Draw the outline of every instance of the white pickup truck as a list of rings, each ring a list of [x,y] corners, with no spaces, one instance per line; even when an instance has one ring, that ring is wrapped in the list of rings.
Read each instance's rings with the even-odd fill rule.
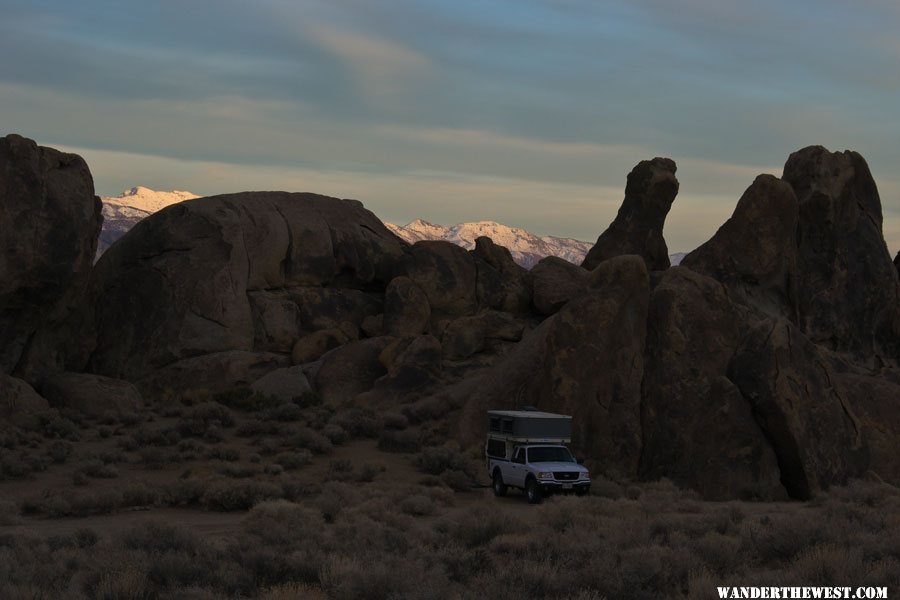
[[[522,489],[530,503],[538,503],[546,495],[559,492],[586,495],[590,489],[589,471],[576,459],[565,445],[571,441],[571,417],[532,410],[517,411],[488,411],[488,434],[485,449],[488,474],[491,478],[494,495],[504,496],[510,486]]]

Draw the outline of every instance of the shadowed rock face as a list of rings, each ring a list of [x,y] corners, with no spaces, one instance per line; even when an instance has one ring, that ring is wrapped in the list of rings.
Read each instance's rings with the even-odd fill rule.
[[[670,266],[667,246],[662,234],[665,220],[679,189],[679,183],[675,176],[676,162],[666,158],[655,158],[640,162],[628,175],[624,201],[615,219],[606,231],[600,235],[594,247],[589,251],[582,264],[585,269],[591,270],[607,259],[624,254],[636,254],[642,256],[646,262],[649,270],[663,270]]]
[[[782,483],[792,497],[805,500],[831,485],[846,483],[848,479],[861,476],[868,466],[868,455],[861,434],[861,427],[851,404],[836,386],[835,373],[817,346],[804,337],[794,325],[785,321],[761,323],[747,334],[729,367],[729,377],[749,403],[778,457]]]
[[[882,210],[878,191],[865,160],[855,152],[830,152],[820,146],[812,146],[792,154],[785,165],[783,179],[793,187],[799,201],[798,256],[797,265],[801,330],[814,342],[834,350],[850,353],[856,358],[873,365],[900,361],[900,284],[882,236]]]
[[[0,138],[0,373],[15,373],[32,382],[39,380],[47,370],[63,365],[71,346],[80,342],[72,332],[78,323],[69,323],[78,307],[76,302],[86,285],[102,221],[100,199],[94,195],[93,181],[86,163],[78,156],[39,146],[32,141],[16,134]]]
[[[709,499],[735,497],[769,499],[783,498],[786,494],[780,483],[777,459],[763,431],[756,422],[751,408],[725,373],[740,340],[740,312],[730,301],[723,284],[683,267],[674,267],[665,272],[651,293],[641,419],[644,433],[640,473],[646,479],[666,477],[700,491]]]
[[[138,224],[106,252],[96,266],[92,280],[92,295],[96,299],[97,345],[88,362],[95,373],[137,381],[179,361],[224,352],[268,352],[272,347],[258,342],[272,338],[271,331],[276,329],[275,348],[291,348],[291,327],[313,329],[332,326],[343,320],[361,321],[366,315],[380,312],[380,299],[369,309],[364,309],[367,289],[383,290],[403,252],[403,244],[358,202],[308,194],[251,192],[194,200],[169,207]],[[259,298],[271,290],[280,291],[272,298]],[[279,306],[267,307],[263,301],[274,300]]]
[[[683,258],[680,265],[709,276],[723,283],[734,300],[754,306],[773,316],[782,316],[798,323],[797,264],[797,230],[799,218],[798,202],[790,185],[772,175],[760,175],[741,197],[732,216],[711,239]]]

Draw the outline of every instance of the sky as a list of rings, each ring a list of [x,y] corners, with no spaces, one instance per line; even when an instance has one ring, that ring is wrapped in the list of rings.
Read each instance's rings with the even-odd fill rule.
[[[177,0],[0,0],[0,134],[15,132],[86,157],[100,195],[114,195],[131,186],[187,190],[203,195],[254,189],[281,189],[357,198],[385,221],[404,223],[417,218],[443,224],[490,219],[543,234],[594,240],[613,218],[622,200],[627,172],[642,159],[668,155],[677,162],[681,190],[667,221],[665,235],[671,252],[690,250],[709,238],[730,215],[740,195],[759,173],[780,174],[789,153],[811,144],[858,151],[867,159],[881,191],[885,236],[892,253],[900,250],[900,7],[896,0],[740,0]]]

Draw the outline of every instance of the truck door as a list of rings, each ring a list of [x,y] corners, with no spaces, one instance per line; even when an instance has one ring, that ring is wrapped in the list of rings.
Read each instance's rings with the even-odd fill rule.
[[[510,472],[508,480],[504,477],[508,484],[517,487],[523,487],[526,474],[525,463],[525,448],[517,447],[509,464],[509,468]]]

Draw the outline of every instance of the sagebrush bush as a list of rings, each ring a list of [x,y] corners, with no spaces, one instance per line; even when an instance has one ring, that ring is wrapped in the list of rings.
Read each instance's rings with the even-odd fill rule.
[[[263,501],[276,499],[280,498],[282,493],[280,487],[270,483],[250,480],[252,481],[218,481],[211,484],[202,494],[201,501],[207,508],[220,511],[246,510]]]

